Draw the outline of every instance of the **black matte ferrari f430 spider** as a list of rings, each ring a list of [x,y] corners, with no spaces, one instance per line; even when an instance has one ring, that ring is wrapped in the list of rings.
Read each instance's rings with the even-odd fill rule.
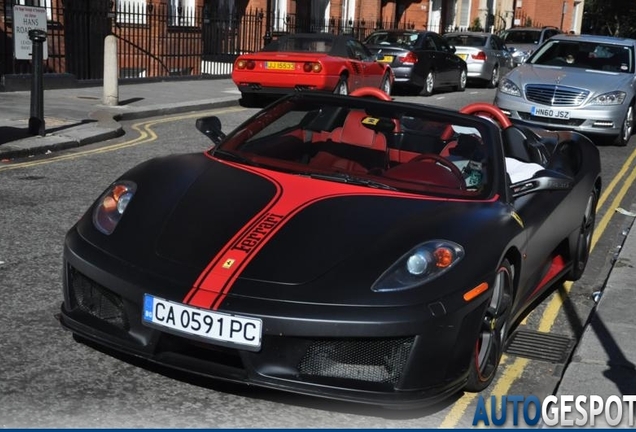
[[[157,158],[135,167],[111,183],[65,237],[63,301],[60,322],[81,340],[193,374],[310,395],[394,407],[413,407],[432,403],[460,390],[481,391],[493,381],[512,325],[556,282],[581,278],[588,259],[601,186],[599,152],[591,141],[575,132],[552,132],[515,124],[489,103],[472,104],[458,111],[393,101],[378,89],[362,89],[348,96],[303,92],[277,100],[226,135],[217,117],[201,118],[196,126],[216,143],[209,151]]]

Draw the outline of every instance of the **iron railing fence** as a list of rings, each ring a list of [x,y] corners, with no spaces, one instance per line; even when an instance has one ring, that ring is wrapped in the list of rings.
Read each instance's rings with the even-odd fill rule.
[[[171,7],[164,3],[141,2],[126,0],[31,0],[31,4],[40,4],[47,9],[47,42],[48,56],[43,69],[48,74],[69,74],[79,81],[102,79],[104,66],[104,38],[111,34],[117,38],[119,75],[122,80],[191,75],[229,76],[234,61],[239,54],[259,51],[266,41],[287,33],[314,32],[348,33],[359,39],[363,39],[377,29],[416,29],[415,23],[405,19],[398,22],[392,19],[371,22],[363,20],[343,20],[334,17],[322,20],[310,20],[291,14],[282,16],[273,10],[268,20],[264,10],[254,9],[236,12],[212,10],[205,7]],[[0,0],[0,76],[31,73],[31,61],[14,59],[12,11],[14,4],[25,3],[20,0]]]

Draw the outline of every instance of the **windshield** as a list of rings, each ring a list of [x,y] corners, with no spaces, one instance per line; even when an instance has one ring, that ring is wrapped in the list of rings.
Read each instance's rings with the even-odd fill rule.
[[[541,36],[541,30],[516,30],[514,31],[506,31],[502,32],[501,37],[506,44],[538,44],[540,40]]]
[[[365,44],[372,45],[382,45],[413,46],[418,38],[418,33],[400,32],[376,32],[369,36],[364,42]]]
[[[634,52],[631,46],[615,45],[585,41],[567,40],[551,40],[538,50],[528,61],[528,63],[542,65],[561,66],[611,72],[630,73],[634,73]]]
[[[333,44],[333,39],[331,36],[321,37],[317,35],[310,35],[306,36],[300,35],[292,35],[283,37],[267,45],[262,51],[295,52],[307,52],[328,53],[332,50]]]
[[[449,44],[457,46],[480,47],[485,46],[487,38],[483,36],[461,35],[444,35],[445,39],[447,40]]]
[[[314,178],[437,196],[483,199],[492,193],[493,166],[491,146],[494,139],[493,126],[474,117],[430,109],[423,109],[361,98],[323,96],[317,99],[299,96],[285,99],[265,109],[239,127],[210,152],[216,157],[236,162]]]

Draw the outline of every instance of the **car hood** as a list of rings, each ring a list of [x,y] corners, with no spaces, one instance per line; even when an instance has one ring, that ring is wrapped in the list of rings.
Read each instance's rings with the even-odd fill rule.
[[[156,244],[156,251],[160,256],[187,265],[194,265],[202,271],[217,260],[233,259],[241,261],[242,269],[235,275],[239,278],[286,284],[302,284],[311,282],[351,257],[366,251],[388,231],[394,230],[416,206],[421,211],[433,212],[440,204],[440,200],[431,200],[358,186],[259,169],[245,169],[237,165],[213,162],[215,166],[197,178],[178,202],[165,222]],[[403,206],[402,211],[394,211],[394,206]]]
[[[585,89],[591,92],[590,96],[604,93],[616,90],[623,90],[630,87],[634,75],[622,73],[589,70],[576,68],[538,65],[530,64],[523,64],[516,68],[506,76],[522,89],[529,84],[557,85]]]
[[[427,240],[444,239],[460,244],[471,258],[460,261],[457,272],[450,272],[437,280],[441,287],[461,289],[476,279],[475,272],[482,278],[484,269],[494,269],[500,253],[510,236],[502,235],[484,245],[474,237],[486,232],[502,231],[496,225],[507,218],[493,212],[505,212],[505,208],[489,202],[474,202],[436,198],[315,179],[216,160],[203,156],[188,155],[165,158],[134,169],[121,178],[138,184],[137,192],[112,236],[104,236],[93,227],[90,209],[79,224],[80,234],[94,245],[120,260],[127,266],[170,281],[172,289],[161,294],[172,300],[183,301],[194,291],[221,292],[229,299],[255,299],[318,304],[359,304],[385,306],[439,297],[440,290],[409,290],[395,294],[378,296],[369,289],[385,271],[414,247]]]

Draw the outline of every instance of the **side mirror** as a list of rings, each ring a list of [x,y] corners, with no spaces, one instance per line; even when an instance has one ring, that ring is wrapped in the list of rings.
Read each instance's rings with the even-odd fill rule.
[[[549,191],[570,190],[573,188],[574,182],[572,178],[558,172],[550,170],[542,170],[538,172],[530,179],[515,183],[511,185],[513,198],[517,198],[532,193],[543,191]]]
[[[216,146],[224,139],[226,135],[221,131],[222,127],[220,119],[216,116],[211,116],[207,117],[200,118],[196,120],[196,128],[206,136],[212,140]]]

